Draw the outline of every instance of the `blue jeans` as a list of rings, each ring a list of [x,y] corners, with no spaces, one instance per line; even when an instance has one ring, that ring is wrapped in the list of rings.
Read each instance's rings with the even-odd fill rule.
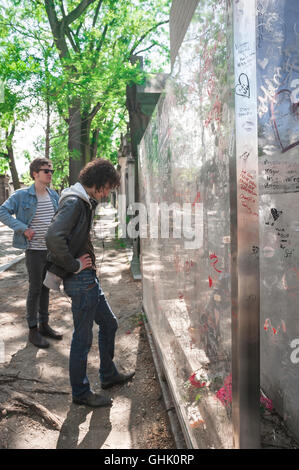
[[[71,345],[69,365],[70,380],[71,384],[73,397],[80,397],[86,394],[90,391],[90,384],[86,373],[87,365],[87,357],[92,344],[92,331],[94,322],[99,325],[98,338],[98,343],[100,359],[99,377],[102,382],[109,381],[112,377],[118,373],[117,369],[113,361],[114,356],[115,338],[116,331],[118,326],[116,318],[111,309],[100,286],[95,271],[86,269],[79,273],[71,275],[64,280],[64,289],[66,293],[72,300],[72,309],[74,325],[74,330]]]

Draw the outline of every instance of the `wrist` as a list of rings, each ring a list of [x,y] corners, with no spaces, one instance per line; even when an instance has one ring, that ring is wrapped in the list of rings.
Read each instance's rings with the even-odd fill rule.
[[[73,273],[76,274],[77,274],[82,271],[83,267],[83,265],[80,259],[78,258],[76,258],[76,261],[78,261],[80,266],[79,265],[79,269],[78,270]]]

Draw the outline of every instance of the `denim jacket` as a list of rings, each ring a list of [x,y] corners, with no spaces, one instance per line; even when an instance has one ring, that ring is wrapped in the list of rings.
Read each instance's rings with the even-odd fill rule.
[[[0,221],[9,227],[14,230],[13,243],[13,247],[25,250],[29,245],[28,239],[24,236],[24,231],[28,228],[35,215],[37,207],[37,196],[36,198],[35,184],[25,189],[19,189],[8,198],[0,207]],[[49,194],[55,211],[56,212],[58,205],[59,196],[54,190],[47,188]],[[16,217],[12,217],[14,213]]]

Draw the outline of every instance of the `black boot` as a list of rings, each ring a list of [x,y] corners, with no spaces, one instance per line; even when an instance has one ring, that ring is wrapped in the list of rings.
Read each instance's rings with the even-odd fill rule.
[[[84,405],[92,407],[96,407],[111,406],[112,404],[112,399],[108,397],[93,393],[91,390],[85,397],[81,398],[74,398],[73,396],[73,403],[81,405]]]
[[[44,336],[59,340],[62,340],[63,336],[59,333],[51,328],[48,323],[41,323],[39,326],[39,333]]]
[[[130,380],[135,374],[135,372],[136,371],[125,374],[123,373],[119,373],[112,377],[109,381],[101,383],[101,387],[102,389],[106,389],[118,384],[123,384]]]
[[[29,333],[29,341],[34,345],[39,348],[47,348],[49,347],[49,343],[42,337],[37,328],[38,327],[33,327],[35,328],[30,328]]]

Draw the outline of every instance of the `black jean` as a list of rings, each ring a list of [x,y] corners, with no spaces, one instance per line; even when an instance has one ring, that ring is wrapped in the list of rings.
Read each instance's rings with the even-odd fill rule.
[[[26,265],[29,277],[29,287],[26,306],[27,310],[27,314],[26,317],[29,328],[37,326],[38,322],[41,323],[48,322],[49,312],[48,314],[49,298],[49,289],[43,285],[43,282],[46,274],[47,256],[47,250],[32,250],[28,249],[25,254],[26,258]]]

